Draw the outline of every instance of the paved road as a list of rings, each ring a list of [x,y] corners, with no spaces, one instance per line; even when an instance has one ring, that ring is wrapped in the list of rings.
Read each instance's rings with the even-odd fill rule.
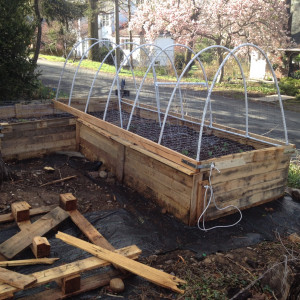
[[[272,104],[265,103],[260,101],[249,101],[249,132],[265,135],[274,138],[282,139],[284,136],[281,116],[278,108]],[[213,118],[217,123],[244,130],[245,127],[244,108],[244,101],[217,96],[212,95],[212,106]],[[203,93],[183,87],[183,93],[184,111],[197,117],[201,118],[202,111],[205,97]],[[54,88],[57,87],[63,63],[57,62],[50,62],[46,60],[39,60],[38,63],[43,83]],[[95,74],[95,71],[80,68],[74,87],[73,97],[87,97]],[[286,110],[285,114],[289,140],[290,143],[294,143],[299,150],[300,148],[300,113]],[[107,96],[112,83],[112,75],[101,73],[98,77],[94,88],[92,96]],[[69,96],[75,68],[70,65],[64,74],[61,87],[64,96]],[[143,87],[140,97],[141,102],[154,104],[155,94],[153,84],[147,82]],[[173,87],[160,87],[160,94],[161,106],[165,107],[167,98],[168,100],[173,89]],[[126,88],[131,91],[131,100],[135,97],[133,81],[126,78]],[[178,110],[179,105],[174,104],[174,110]],[[178,103],[177,97],[174,102]]]

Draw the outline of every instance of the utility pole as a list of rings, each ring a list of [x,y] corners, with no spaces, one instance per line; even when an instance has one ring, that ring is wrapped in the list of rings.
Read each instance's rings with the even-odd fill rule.
[[[115,31],[116,39],[115,41],[118,46],[120,44],[120,40],[119,23],[119,4],[118,0],[115,0]],[[120,65],[120,48],[117,48],[116,51],[116,59],[117,69],[119,69]]]

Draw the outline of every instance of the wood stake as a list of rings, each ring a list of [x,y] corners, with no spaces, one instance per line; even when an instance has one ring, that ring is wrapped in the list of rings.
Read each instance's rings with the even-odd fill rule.
[[[77,177],[77,175],[72,175],[74,176],[70,176],[60,179],[45,183],[45,184],[40,185],[40,187],[54,184],[62,182],[68,180],[72,179]]]
[[[68,244],[73,245],[73,246],[84,250],[90,253],[99,258],[103,259],[129,271],[146,279],[153,283],[158,285],[172,290],[179,293],[183,294],[185,292],[177,287],[178,284],[185,284],[186,281],[166,273],[130,259],[116,253],[95,245],[61,232],[56,233],[56,238],[60,239]]]

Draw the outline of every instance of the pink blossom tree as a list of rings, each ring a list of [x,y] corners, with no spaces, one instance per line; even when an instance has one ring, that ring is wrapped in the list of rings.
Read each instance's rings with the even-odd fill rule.
[[[193,48],[194,44],[204,38],[211,40],[214,44],[224,46],[230,48],[246,42],[252,43],[262,47],[266,52],[275,53],[276,49],[288,46],[290,42],[287,31],[288,21],[288,16],[286,4],[284,0],[166,0],[162,1],[154,0],[146,0],[144,3],[138,6],[130,24],[130,27],[140,28],[144,30],[146,39],[152,41],[161,34],[168,33],[178,42],[186,44]],[[218,48],[218,59],[220,64],[223,60],[224,51]],[[190,56],[185,58],[189,60]]]

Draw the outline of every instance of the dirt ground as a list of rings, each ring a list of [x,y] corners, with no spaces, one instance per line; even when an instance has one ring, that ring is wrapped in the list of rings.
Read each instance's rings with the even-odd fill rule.
[[[126,299],[262,299],[283,299],[300,300],[300,242],[296,238],[278,236],[274,242],[264,242],[254,246],[232,250],[228,252],[216,253],[210,255],[196,256],[194,252],[186,250],[177,250],[165,253],[154,254],[147,257],[141,257],[140,261],[154,267],[175,275],[187,281],[186,285],[182,287],[185,291],[185,295],[179,295],[144,281],[137,281],[133,278],[125,279],[125,286],[130,286],[131,293],[125,298],[121,294],[117,296]],[[11,203],[22,200],[28,202],[33,208],[45,205],[57,204],[60,193],[71,193],[77,197],[81,213],[121,208],[129,210],[136,209],[139,205],[137,193],[119,184],[108,170],[98,162],[89,162],[85,158],[68,155],[55,154],[41,158],[12,162],[8,164],[15,174],[13,182],[4,182],[0,190],[0,213],[9,213]],[[141,205],[138,209],[157,210],[158,218],[161,211],[151,201],[146,207]],[[98,289],[96,298],[112,294],[108,287]],[[54,184],[44,185],[58,179],[76,175],[76,178]],[[125,195],[127,203],[120,203],[115,196],[116,191]],[[44,167],[53,167],[52,172],[46,171]],[[10,224],[1,224],[0,229]],[[100,174],[104,178],[99,177],[99,171],[105,171]]]

